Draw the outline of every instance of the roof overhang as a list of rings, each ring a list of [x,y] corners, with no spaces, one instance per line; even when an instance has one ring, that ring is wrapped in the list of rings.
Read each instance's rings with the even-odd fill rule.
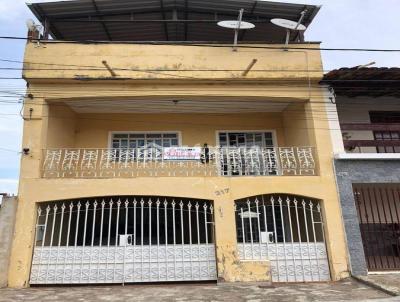
[[[324,75],[323,80],[319,83],[328,85],[334,88],[336,95],[341,95],[351,97],[363,96],[378,97],[384,96],[393,97],[400,97],[400,68],[393,68],[379,67],[365,68],[353,67],[351,68],[342,68],[330,71],[330,72]]]
[[[275,18],[283,18],[298,21],[302,12],[306,11],[302,24],[309,26],[320,9],[320,6],[276,2],[270,1],[240,0],[159,0],[155,1],[143,0],[73,0],[51,1],[45,0],[35,1],[27,1],[27,5],[42,24],[46,24],[52,37],[61,40],[85,41],[89,40],[104,41],[191,41],[195,42],[210,41],[232,43],[233,39],[233,30],[217,27],[217,21],[237,19],[239,10],[244,9],[243,20],[254,23],[256,27],[250,30],[242,30],[239,36],[239,42],[281,43],[285,41],[286,30],[271,24],[270,19]],[[301,42],[303,38],[302,33],[292,31],[291,40]]]

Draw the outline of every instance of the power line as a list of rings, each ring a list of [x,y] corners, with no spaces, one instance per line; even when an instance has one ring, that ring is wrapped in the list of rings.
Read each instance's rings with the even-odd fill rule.
[[[154,41],[113,41],[91,40],[58,40],[36,39],[30,39],[26,37],[6,36],[0,36],[0,39],[21,40],[28,40],[34,42],[44,43],[73,44],[129,44],[152,45],[173,45],[186,46],[207,47],[226,48],[230,48],[233,46],[230,44],[212,44],[206,43],[202,44],[194,42],[179,43],[179,41],[172,42]],[[400,49],[387,49],[365,48],[330,48],[308,47],[296,47],[289,45],[288,47],[282,46],[253,46],[240,44],[236,46],[239,48],[263,49],[282,50],[292,50],[290,49],[299,50],[326,51],[345,51],[368,52],[400,52]]]
[[[10,149],[0,147],[0,151],[10,152],[15,153],[19,153],[17,154],[21,153],[21,152]]]

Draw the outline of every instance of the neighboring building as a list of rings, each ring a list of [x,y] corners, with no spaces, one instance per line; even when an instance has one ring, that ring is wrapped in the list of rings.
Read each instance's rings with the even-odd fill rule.
[[[286,31],[270,23],[271,17],[298,20],[304,14],[303,24],[309,25],[320,7],[262,1],[173,1],[149,2],[113,0],[87,1],[36,2],[29,6],[50,33],[55,40],[27,42],[23,75],[29,85],[24,108],[24,132],[17,220],[9,274],[9,284],[14,287],[35,284],[115,283],[215,280],[292,282],[337,280],[349,276],[344,234],[333,166],[332,147],[325,107],[326,89],[318,86],[323,74],[318,42],[305,42],[302,34],[292,33],[289,48],[283,49]],[[247,46],[232,50],[234,31],[218,27],[216,21],[236,19],[240,8],[245,8],[243,19],[255,23],[256,28],[239,32],[238,41]]]
[[[400,90],[400,68],[356,68],[344,68],[332,71],[325,75],[323,83],[331,86],[336,94],[336,101],[337,113],[343,138],[342,150],[336,148],[335,165],[345,227],[352,274],[362,275],[372,271],[381,271],[400,270]]]

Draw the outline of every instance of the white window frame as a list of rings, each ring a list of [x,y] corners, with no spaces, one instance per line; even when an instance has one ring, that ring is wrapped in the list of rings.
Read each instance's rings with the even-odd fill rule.
[[[167,131],[163,130],[165,131],[109,131],[108,138],[108,147],[109,149],[113,149],[112,144],[113,135],[116,134],[168,134],[170,133],[177,134],[178,142],[178,146],[182,146],[182,136],[181,131],[171,130],[172,131]]]
[[[220,146],[220,134],[223,133],[263,133],[268,132],[272,133],[272,139],[273,147],[277,147],[277,139],[276,130],[272,130],[271,129],[267,130],[217,130],[216,133],[216,146]]]

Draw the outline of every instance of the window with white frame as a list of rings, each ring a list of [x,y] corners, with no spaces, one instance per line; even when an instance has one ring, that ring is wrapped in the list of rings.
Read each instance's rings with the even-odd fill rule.
[[[144,147],[172,147],[179,146],[179,134],[175,132],[157,133],[137,133],[133,132],[131,133],[112,133],[111,142],[112,148],[117,149],[134,149]]]
[[[258,131],[256,132],[219,132],[219,140],[220,146],[229,147],[252,147],[256,146],[261,147],[274,147],[273,136],[273,132],[266,132]]]

